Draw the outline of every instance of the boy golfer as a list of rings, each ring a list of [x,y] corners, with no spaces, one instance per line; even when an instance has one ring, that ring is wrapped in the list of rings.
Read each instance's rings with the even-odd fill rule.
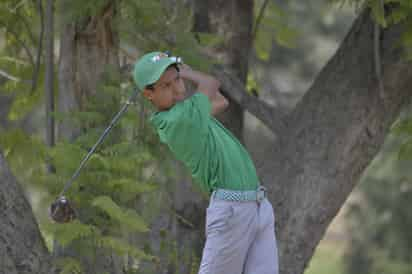
[[[220,82],[211,76],[195,70],[177,62],[177,58],[168,56],[161,52],[151,52],[141,57],[135,64],[133,75],[135,82],[144,95],[158,110],[150,119],[162,142],[166,143],[175,156],[189,168],[196,183],[200,185],[201,189],[211,195],[206,214],[206,241],[202,257],[199,274],[278,274],[278,262],[276,241],[274,229],[274,215],[272,205],[265,197],[265,189],[260,186],[255,168],[247,152],[237,139],[213,117],[227,107],[228,102],[219,91]],[[183,79],[191,81],[197,85],[197,93],[186,99]]]

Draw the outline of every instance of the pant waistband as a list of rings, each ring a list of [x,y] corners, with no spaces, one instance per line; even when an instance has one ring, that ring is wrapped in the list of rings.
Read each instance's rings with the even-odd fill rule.
[[[211,199],[215,199],[231,201],[255,201],[259,202],[263,201],[266,197],[266,188],[263,186],[259,186],[256,190],[244,191],[234,190],[222,189],[218,188],[212,192]]]

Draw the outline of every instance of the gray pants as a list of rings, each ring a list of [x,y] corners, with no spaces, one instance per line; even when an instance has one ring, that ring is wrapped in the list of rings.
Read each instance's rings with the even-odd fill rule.
[[[275,221],[273,208],[270,202],[266,198],[260,203],[256,202],[237,202],[214,199],[212,195],[206,215],[206,241],[202,257],[199,274],[278,274],[278,257],[274,226]]]

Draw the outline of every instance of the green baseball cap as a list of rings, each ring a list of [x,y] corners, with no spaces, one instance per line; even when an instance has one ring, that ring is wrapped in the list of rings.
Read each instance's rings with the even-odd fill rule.
[[[133,73],[133,78],[136,84],[141,91],[148,85],[154,84],[161,76],[168,67],[173,64],[179,63],[180,58],[176,57],[169,57],[167,53],[157,51],[155,52],[151,52],[144,55],[135,62]]]

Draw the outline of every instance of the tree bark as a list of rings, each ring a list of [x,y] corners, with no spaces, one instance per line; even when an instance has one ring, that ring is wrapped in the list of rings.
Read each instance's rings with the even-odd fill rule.
[[[51,264],[51,258],[46,247],[41,235],[30,205],[26,199],[21,188],[12,174],[0,150],[0,212],[1,216],[0,221],[0,274],[20,274],[43,273],[55,273]]]
[[[98,94],[97,88],[108,65],[114,66],[118,70],[120,70],[119,58],[118,55],[119,41],[117,32],[112,27],[116,9],[115,1],[110,1],[98,15],[86,18],[73,22],[62,22],[59,74],[59,84],[58,111],[67,114],[73,111],[81,110],[85,110],[86,102],[92,97]],[[68,139],[72,139],[79,134],[79,129],[74,127],[69,121],[63,121],[58,126],[59,138]],[[71,3],[68,1],[62,3],[63,11],[65,6]]]
[[[80,107],[77,102],[75,90],[76,88],[76,77],[75,73],[76,69],[75,57],[76,47],[75,36],[76,32],[74,23],[66,23],[61,27],[60,48],[60,57],[58,71],[59,90],[58,97],[58,112],[68,114],[73,111],[79,110]],[[68,120],[58,122],[58,127],[57,131],[58,139],[66,139],[71,140],[79,134],[79,129],[74,127],[73,123]]]

